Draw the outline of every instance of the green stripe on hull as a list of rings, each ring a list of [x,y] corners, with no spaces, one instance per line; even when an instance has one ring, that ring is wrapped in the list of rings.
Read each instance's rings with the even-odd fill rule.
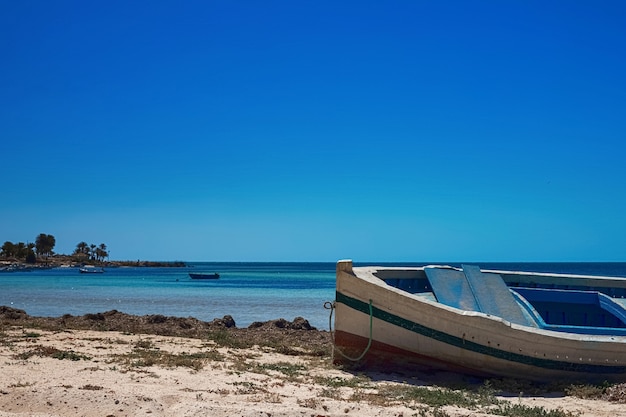
[[[566,362],[528,356],[486,346],[424,326],[375,307],[373,307],[372,313],[375,318],[415,333],[453,346],[462,349],[504,360],[551,370],[555,370],[599,374],[621,374],[626,373],[626,366],[600,365]],[[365,314],[369,315],[369,304],[336,291],[336,301]]]

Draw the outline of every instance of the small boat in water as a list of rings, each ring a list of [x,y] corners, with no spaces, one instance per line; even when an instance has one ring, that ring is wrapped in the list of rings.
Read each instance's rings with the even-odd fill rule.
[[[558,380],[581,381],[626,381],[626,278],[597,276],[491,270],[481,270],[478,266],[464,265],[460,268],[438,265],[419,267],[355,267],[350,260],[337,262],[334,334],[334,362],[361,361],[366,364],[441,369],[477,376],[518,378],[541,381]]]
[[[78,269],[81,274],[99,274],[104,273],[104,269],[103,268],[89,267],[83,267]]]
[[[219,279],[220,275],[217,273],[212,273],[208,274],[204,273],[189,273],[190,278],[192,279],[207,280],[215,279]]]

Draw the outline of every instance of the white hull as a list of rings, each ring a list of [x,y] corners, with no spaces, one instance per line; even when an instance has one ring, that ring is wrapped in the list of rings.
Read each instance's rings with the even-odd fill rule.
[[[373,342],[363,361],[414,362],[437,368],[456,370],[471,374],[544,380],[566,379],[571,380],[626,380],[626,336],[577,334],[547,330],[512,323],[501,318],[474,311],[466,311],[444,305],[433,300],[392,287],[376,276],[384,269],[388,275],[393,274],[393,268],[378,268],[372,267],[352,268],[352,261],[340,261],[337,265],[337,296],[335,306],[335,341],[338,351],[350,356],[357,356],[364,351],[371,336]],[[420,273],[419,268],[397,268],[397,275],[402,276]],[[335,360],[341,362],[347,360],[339,353],[335,353]],[[370,299],[372,307],[371,335],[370,330]]]

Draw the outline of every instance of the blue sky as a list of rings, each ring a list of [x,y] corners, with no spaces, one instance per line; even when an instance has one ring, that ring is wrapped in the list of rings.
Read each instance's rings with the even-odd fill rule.
[[[56,252],[70,253],[79,241],[108,245],[113,259],[249,261],[334,261],[344,258],[369,261],[626,261],[626,52],[626,3],[619,1],[490,1],[182,1],[53,1],[0,1],[0,114],[1,156],[0,241],[33,241],[40,232],[56,236]]]

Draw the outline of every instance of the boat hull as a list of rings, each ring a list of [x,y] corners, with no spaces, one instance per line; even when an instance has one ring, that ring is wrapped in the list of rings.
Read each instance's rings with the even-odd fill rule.
[[[361,361],[391,366],[395,364],[404,368],[408,363],[432,368],[456,371],[473,375],[521,378],[535,380],[626,380],[626,338],[622,336],[586,335],[550,331],[511,323],[501,318],[474,311],[466,311],[440,304],[390,286],[375,276],[374,268],[352,268],[351,261],[340,261],[337,265],[337,289],[335,307],[335,362],[350,362],[345,356],[356,358],[367,349]],[[371,337],[371,347],[367,348]]]
[[[100,274],[104,273],[104,269],[98,268],[80,268],[79,271],[82,274]]]
[[[189,273],[189,275],[191,279],[200,280],[212,280],[219,279],[219,277],[220,277],[218,273],[211,274],[195,273]]]

